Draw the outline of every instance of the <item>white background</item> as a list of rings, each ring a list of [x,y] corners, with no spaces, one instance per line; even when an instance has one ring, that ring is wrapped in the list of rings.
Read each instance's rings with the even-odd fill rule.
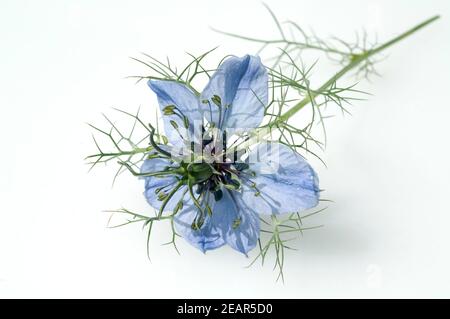
[[[450,211],[448,207],[450,184],[449,120],[450,112],[448,97],[450,78],[450,6],[448,1],[267,1],[281,19],[292,19],[324,36],[335,35],[351,40],[355,29],[365,28],[378,34],[380,41],[386,40],[434,14],[442,14],[441,20],[390,50],[388,59],[379,65],[378,70],[383,76],[361,86],[375,95],[368,101],[355,103],[351,116],[338,116],[328,122],[329,145],[324,155],[328,168],[315,164],[327,197],[335,201],[324,214],[310,221],[314,224],[325,224],[324,228],[309,232],[296,244],[300,251],[288,253],[285,269],[286,283],[277,283],[270,266],[245,268],[249,260],[227,248],[203,254],[180,241],[181,257],[171,247],[158,245],[167,239],[166,229],[155,230],[151,264],[146,258],[145,234],[138,225],[114,230],[106,229],[107,215],[101,211],[123,206],[150,211],[142,196],[142,182],[125,177],[111,190],[112,168],[99,168],[88,174],[82,157],[93,151],[90,131],[85,122],[103,123],[100,112],[111,112],[110,106],[118,106],[133,111],[139,106],[150,109],[155,107],[155,99],[145,84],[137,85],[123,77],[145,69],[127,58],[145,51],[163,59],[167,55],[183,61],[184,51],[199,53],[220,44],[220,52],[240,55],[255,52],[254,46],[213,33],[208,26],[263,37],[275,37],[276,31],[259,1],[46,1],[0,0],[0,7],[0,150],[0,297],[143,297],[147,298],[242,297],[450,297],[450,230]]]

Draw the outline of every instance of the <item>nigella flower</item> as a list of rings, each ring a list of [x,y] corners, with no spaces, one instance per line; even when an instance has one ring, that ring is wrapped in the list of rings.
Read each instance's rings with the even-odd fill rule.
[[[141,175],[145,180],[145,196],[150,205],[159,211],[159,216],[173,218],[176,231],[190,243],[204,252],[220,247],[226,244],[245,254],[256,246],[260,233],[260,214],[267,215],[297,212],[316,206],[319,198],[318,180],[314,171],[304,158],[286,146],[276,143],[262,143],[245,153],[233,151],[231,157],[224,152],[231,144],[231,137],[227,132],[231,130],[234,135],[242,136],[261,125],[268,100],[268,75],[259,58],[247,55],[241,58],[233,57],[227,58],[213,75],[203,92],[199,94],[186,85],[175,81],[151,80],[147,83],[156,94],[162,113],[168,145],[156,144],[152,134],[151,141],[155,149],[144,162],[141,168]],[[181,147],[187,148],[189,157],[180,157],[178,151]],[[197,124],[199,126],[201,138],[195,133]]]

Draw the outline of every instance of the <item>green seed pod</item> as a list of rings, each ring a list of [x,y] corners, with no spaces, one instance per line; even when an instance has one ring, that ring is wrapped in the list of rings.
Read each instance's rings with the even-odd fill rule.
[[[188,173],[189,177],[192,181],[193,184],[197,184],[209,179],[213,174],[213,170],[211,166],[209,164],[205,163],[195,163],[188,166]]]

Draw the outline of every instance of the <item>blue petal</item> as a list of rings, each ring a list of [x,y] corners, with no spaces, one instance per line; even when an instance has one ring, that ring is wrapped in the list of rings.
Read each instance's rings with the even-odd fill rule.
[[[177,183],[178,181],[174,176],[160,177],[148,176],[150,177],[142,177],[145,181],[145,188],[144,195],[150,205],[154,208],[158,210],[161,208],[163,202],[159,200],[156,191],[159,188],[164,188],[165,193],[169,193]],[[173,164],[169,160],[160,158],[156,158],[152,159],[146,159],[141,167],[141,173],[149,173],[153,172],[162,171],[168,167],[169,167]],[[168,202],[164,210],[167,211],[172,211],[175,207],[180,199],[185,188],[181,187]]]
[[[318,177],[312,168],[303,157],[296,153],[286,146],[278,143],[264,143],[258,145],[249,155],[248,161],[250,166],[250,170],[256,173],[256,176],[250,179],[252,181],[243,185],[242,197],[245,202],[260,214],[277,214],[299,212],[313,207],[317,205],[319,200],[319,194]],[[251,182],[253,182],[256,187],[252,187]]]
[[[212,223],[221,230],[222,236],[225,240],[227,244],[236,250],[247,255],[249,251],[256,247],[260,232],[260,223],[259,218],[252,208],[247,205],[242,199],[240,194],[234,191],[223,189],[223,198],[217,202],[215,202],[212,219]]]
[[[189,122],[189,130],[186,129],[183,119],[176,115],[163,115],[165,134],[170,142],[174,145],[176,145],[183,142],[183,138],[190,140],[192,140],[192,136],[187,136],[188,134],[192,135],[194,130],[194,125],[203,122],[203,116],[200,110],[200,105],[198,97],[187,87],[184,85],[173,81],[151,80],[148,83],[149,87],[156,93],[161,111],[163,113],[164,108],[170,105],[176,106],[183,116],[185,116]],[[178,127],[178,132],[173,126],[169,121],[174,121]]]
[[[211,117],[216,126],[222,129],[229,128],[237,129],[241,132],[250,130],[259,126],[262,121],[264,114],[264,109],[268,102],[268,77],[267,72],[259,57],[247,55],[241,58],[231,57],[225,60],[219,68],[213,75],[201,95],[202,101],[208,100],[212,111]],[[212,98],[216,95],[220,97],[222,105],[222,111],[212,102]],[[209,116],[205,115],[207,120],[211,120]]]
[[[204,252],[218,248],[225,244],[224,238],[222,236],[220,230],[215,227],[211,222],[211,217],[206,214],[204,222],[200,229],[193,229],[192,226],[198,215],[199,211],[188,194],[186,195],[187,199],[185,199],[183,207],[174,217],[176,232],[192,245]]]
[[[229,191],[224,189],[222,199],[216,202],[211,194],[209,194],[208,202],[212,212],[212,216],[206,215],[204,223],[200,229],[194,230],[191,226],[193,222],[199,213],[197,208],[193,205],[191,200],[189,199],[184,207],[174,218],[177,232],[185,238],[190,243],[204,252],[223,246],[225,243],[229,245],[234,249],[246,254],[256,246],[259,235],[259,218],[252,210],[246,209],[238,193]]]

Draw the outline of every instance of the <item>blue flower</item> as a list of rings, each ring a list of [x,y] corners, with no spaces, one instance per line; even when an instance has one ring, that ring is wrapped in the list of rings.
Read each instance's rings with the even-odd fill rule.
[[[145,196],[150,205],[164,213],[171,212],[177,232],[190,243],[204,252],[220,247],[226,244],[245,254],[256,246],[260,232],[260,214],[266,215],[298,212],[318,205],[319,192],[317,175],[304,158],[286,146],[275,143],[261,143],[246,154],[232,154],[237,161],[219,160],[217,139],[230,129],[236,134],[244,134],[260,126],[268,100],[268,77],[266,69],[258,57],[247,55],[241,58],[233,57],[226,59],[212,76],[204,91],[198,96],[187,85],[173,81],[151,80],[147,84],[156,93],[163,116],[166,135],[172,148],[184,146],[190,149],[194,146],[209,154],[208,161],[190,162],[167,156],[167,146],[160,146],[161,156],[154,154],[144,161],[141,170],[145,183]],[[200,123],[202,136],[198,139],[195,123]],[[222,145],[226,148],[230,136],[226,136]]]

